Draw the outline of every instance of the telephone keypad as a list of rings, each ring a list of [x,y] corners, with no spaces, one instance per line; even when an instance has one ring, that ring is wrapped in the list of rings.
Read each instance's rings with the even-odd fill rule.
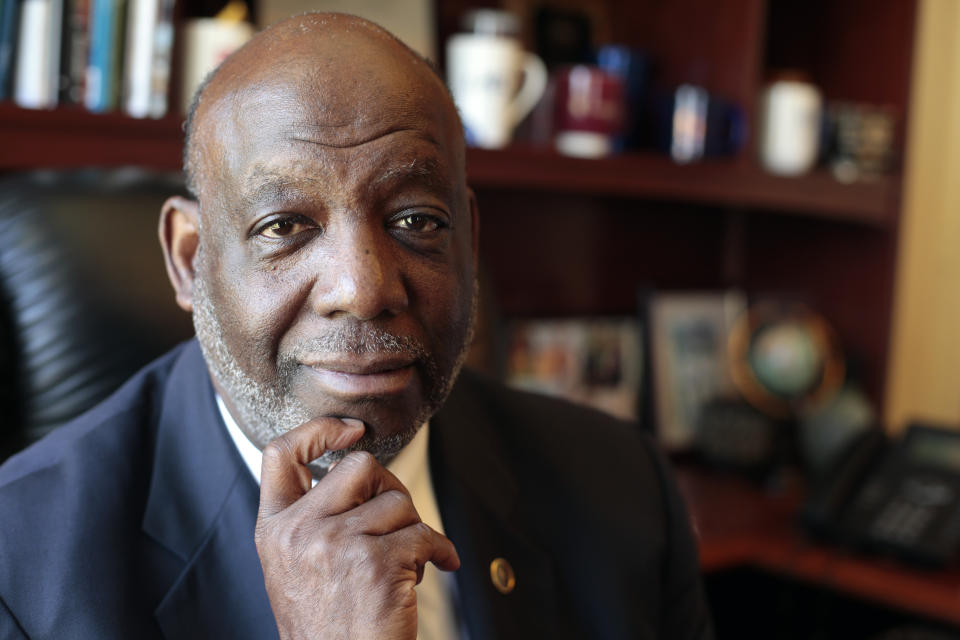
[[[907,477],[894,496],[880,511],[872,523],[871,534],[877,540],[904,545],[913,544],[921,538],[940,510],[955,501],[955,493],[949,486],[936,480],[925,478]]]
[[[875,521],[871,531],[877,538],[894,542],[907,543],[918,538],[933,517],[933,512],[928,508],[921,507],[904,500],[895,500],[887,505],[881,512]]]

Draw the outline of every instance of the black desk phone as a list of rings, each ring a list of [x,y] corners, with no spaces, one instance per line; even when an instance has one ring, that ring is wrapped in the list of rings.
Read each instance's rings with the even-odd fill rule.
[[[814,493],[802,512],[802,521],[813,533],[867,550],[893,554],[909,561],[932,565],[943,565],[953,560],[960,548],[960,431],[915,424],[896,442],[888,442],[880,429],[871,430],[845,455],[828,482]]]

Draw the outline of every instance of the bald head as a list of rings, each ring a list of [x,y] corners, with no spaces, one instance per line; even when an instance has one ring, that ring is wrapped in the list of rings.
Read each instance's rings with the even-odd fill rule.
[[[196,92],[185,125],[184,169],[189,190],[199,199],[204,184],[228,165],[230,151],[219,144],[238,119],[264,115],[264,111],[309,109],[319,116],[305,137],[336,146],[348,146],[365,141],[361,138],[382,133],[427,107],[443,129],[451,129],[462,158],[462,126],[448,89],[434,66],[386,30],[357,16],[335,13],[312,13],[288,18],[259,33],[209,75]],[[251,109],[251,101],[259,102],[259,109]]]

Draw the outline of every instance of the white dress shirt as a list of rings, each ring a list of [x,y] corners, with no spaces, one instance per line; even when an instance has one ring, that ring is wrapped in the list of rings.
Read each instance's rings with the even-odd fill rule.
[[[458,624],[456,612],[456,586],[453,574],[441,571],[429,562],[424,569],[423,578],[417,587],[418,631],[418,640],[445,640],[466,637],[462,625]],[[418,432],[412,441],[386,466],[410,492],[414,505],[422,521],[440,533],[444,531],[430,475],[428,450],[429,421]],[[224,423],[230,436],[257,483],[261,481],[262,453],[241,431],[218,393],[216,400]]]

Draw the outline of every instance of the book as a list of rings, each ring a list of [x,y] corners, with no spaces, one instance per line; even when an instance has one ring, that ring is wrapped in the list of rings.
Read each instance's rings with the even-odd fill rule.
[[[156,27],[154,31],[154,46],[151,65],[148,116],[155,118],[160,118],[166,114],[168,107],[168,98],[171,72],[174,37],[173,15],[174,11],[174,0],[160,0],[159,13]]]
[[[16,50],[19,22],[20,5],[22,0],[0,0],[0,100],[6,100],[10,98],[12,93],[12,82],[14,66],[14,54]]]
[[[94,112],[104,112],[116,108],[123,50],[122,41],[124,30],[125,0],[90,0],[88,21],[90,28],[88,62],[85,75],[84,102],[87,109]]]
[[[65,4],[64,10],[63,41],[61,47],[60,82],[60,102],[64,104],[82,104],[84,100],[84,86],[89,53],[89,0],[64,0]]]
[[[63,0],[22,0],[13,92],[14,102],[25,108],[41,109],[56,107],[60,77],[60,55]]]
[[[127,41],[124,77],[124,109],[128,115],[139,118],[159,118],[166,114],[173,36],[173,26],[172,22],[173,0],[131,0],[127,22]]]

